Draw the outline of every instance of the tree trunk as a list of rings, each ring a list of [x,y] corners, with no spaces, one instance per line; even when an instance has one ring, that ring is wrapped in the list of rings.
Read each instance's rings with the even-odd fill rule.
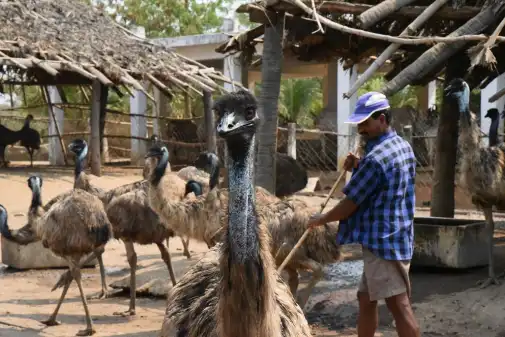
[[[452,43],[439,43],[432,47],[422,54],[419,58],[404,69],[394,78],[386,84],[382,91],[385,95],[390,96],[401,90],[407,85],[418,79],[422,78],[431,72],[435,68],[446,61],[452,56],[462,49],[467,44],[466,40]],[[453,37],[457,36],[478,34],[495,22],[501,9],[504,5],[500,3],[496,5],[486,7],[476,16],[453,32],[449,36]]]
[[[458,133],[459,112],[454,110],[453,106],[447,102],[444,95],[438,125],[436,143],[435,164],[433,178],[431,205],[431,216],[438,217],[454,217],[455,201],[454,195],[455,189],[455,182],[456,160]],[[452,58],[446,67],[444,88],[448,85],[451,80],[458,77],[463,77],[469,64],[469,60],[465,52],[463,51]]]
[[[360,24],[360,28],[366,29],[372,26],[402,7],[406,6],[416,1],[417,0],[386,0],[367,10],[359,15],[357,19]]]
[[[101,83],[100,90],[100,121],[99,119],[100,127],[100,153],[102,158],[104,157],[102,156],[109,157],[107,156],[109,155],[104,153],[104,139],[106,119],[107,112],[106,111],[107,104],[108,98],[108,87],[102,84]]]
[[[278,16],[275,24],[265,28],[262,61],[262,75],[261,90],[259,102],[259,111],[261,118],[261,123],[256,137],[258,147],[256,161],[256,184],[263,187],[273,194],[275,194],[276,188],[276,174],[275,170],[276,166],[277,138],[278,108],[278,101],[280,93],[280,87],[282,68],[282,62],[283,54],[282,45],[284,25],[284,15],[283,13]]]

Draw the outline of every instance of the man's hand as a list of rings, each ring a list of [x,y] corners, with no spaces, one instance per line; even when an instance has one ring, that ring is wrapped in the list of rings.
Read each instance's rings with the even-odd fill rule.
[[[344,170],[351,172],[353,168],[357,168],[358,166],[359,160],[360,158],[355,155],[351,152],[350,151],[346,158],[343,165]]]
[[[325,223],[324,220],[324,214],[319,213],[315,213],[317,214],[314,214],[309,218],[308,227],[312,229],[313,228],[323,225]]]

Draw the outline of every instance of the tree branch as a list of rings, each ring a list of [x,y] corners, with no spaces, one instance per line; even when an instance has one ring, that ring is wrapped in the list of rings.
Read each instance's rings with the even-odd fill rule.
[[[401,44],[394,43],[387,47],[376,59],[358,79],[352,86],[347,93],[344,93],[344,97],[347,98],[351,97],[366,81],[370,79],[377,70],[400,48]],[[436,13],[438,9],[442,7],[449,0],[436,0],[419,16],[406,28],[401,32],[400,37],[409,34],[413,34],[431,17]]]
[[[473,41],[481,41],[489,39],[484,35],[465,35],[441,37],[413,37],[403,38],[386,35],[370,32],[363,30],[349,27],[335,22],[317,13],[316,15],[321,22],[329,27],[344,33],[346,33],[368,38],[394,43],[409,45],[434,44],[435,43],[459,43]],[[310,16],[314,15],[314,11],[300,0],[285,0],[288,2],[293,4],[301,9]],[[505,37],[499,36],[496,41],[505,41]]]
[[[394,78],[386,84],[381,91],[386,95],[393,95],[417,78],[422,78],[433,69],[442,63],[446,62],[448,58],[455,54],[465,46],[466,41],[462,40],[452,44],[442,43],[434,46],[422,54],[419,58],[404,69]],[[480,13],[449,35],[454,37],[481,32],[494,22],[505,4],[499,3],[484,8]]]
[[[388,16],[392,13],[401,8],[415,1],[416,0],[386,0],[381,2],[375,6],[367,10],[360,15],[359,15],[357,19],[362,29],[367,29]]]

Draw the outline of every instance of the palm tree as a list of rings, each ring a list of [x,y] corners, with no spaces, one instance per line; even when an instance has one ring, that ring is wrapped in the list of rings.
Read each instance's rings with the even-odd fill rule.
[[[259,111],[262,116],[262,121],[256,136],[257,146],[256,169],[256,184],[263,187],[273,194],[275,194],[275,188],[276,184],[275,177],[277,138],[278,108],[278,103],[280,92],[282,69],[282,63],[283,55],[282,44],[284,28],[284,17],[279,16],[275,25],[269,26],[265,28],[264,39],[264,45],[262,59],[262,77],[261,90],[259,98]]]

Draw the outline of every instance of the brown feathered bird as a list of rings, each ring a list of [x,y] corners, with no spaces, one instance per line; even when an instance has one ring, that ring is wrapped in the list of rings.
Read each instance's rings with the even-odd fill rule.
[[[95,333],[81,282],[80,259],[84,256],[103,248],[112,236],[112,229],[101,201],[95,196],[82,190],[73,190],[71,194],[53,205],[49,211],[44,212],[42,208],[41,195],[42,177],[32,176],[28,180],[28,184],[32,191],[32,199],[28,215],[28,223],[35,234],[33,240],[40,239],[44,247],[50,249],[54,254],[63,258],[68,262],[70,271],[78,286],[86,317],[86,329],[79,331],[77,336],[89,336]],[[28,243],[23,240],[18,240],[17,232],[9,229],[7,221],[7,214],[5,208],[0,207],[0,231],[6,239],[23,244]],[[56,317],[70,285],[69,281],[65,286],[55,310],[48,320],[42,322],[49,326],[58,325]]]
[[[478,207],[482,209],[487,223],[488,241],[489,276],[487,280],[477,282],[483,288],[493,284],[500,284],[495,274],[494,268],[493,247],[494,225],[492,210],[493,205],[503,206],[505,202],[505,147],[503,143],[489,147],[480,147],[480,129],[476,122],[475,116],[469,109],[470,97],[470,89],[467,83],[460,77],[452,80],[445,89],[445,94],[452,108],[460,115],[458,145],[462,156],[461,160],[460,177],[461,186],[471,194],[472,202]]]
[[[272,215],[268,208],[257,209],[255,205],[255,193],[253,179],[255,133],[259,118],[257,114],[257,102],[254,96],[247,91],[242,90],[235,93],[228,94],[216,101],[214,107],[218,114],[217,127],[218,134],[227,141],[228,157],[229,190],[227,224],[222,242],[215,247],[185,274],[175,287],[171,289],[168,295],[168,304],[160,336],[165,337],[303,337],[311,336],[310,329],[302,311],[293,298],[287,286],[276,271],[273,257],[270,251],[270,240],[266,224]],[[210,199],[216,192],[215,188],[206,195]]]

